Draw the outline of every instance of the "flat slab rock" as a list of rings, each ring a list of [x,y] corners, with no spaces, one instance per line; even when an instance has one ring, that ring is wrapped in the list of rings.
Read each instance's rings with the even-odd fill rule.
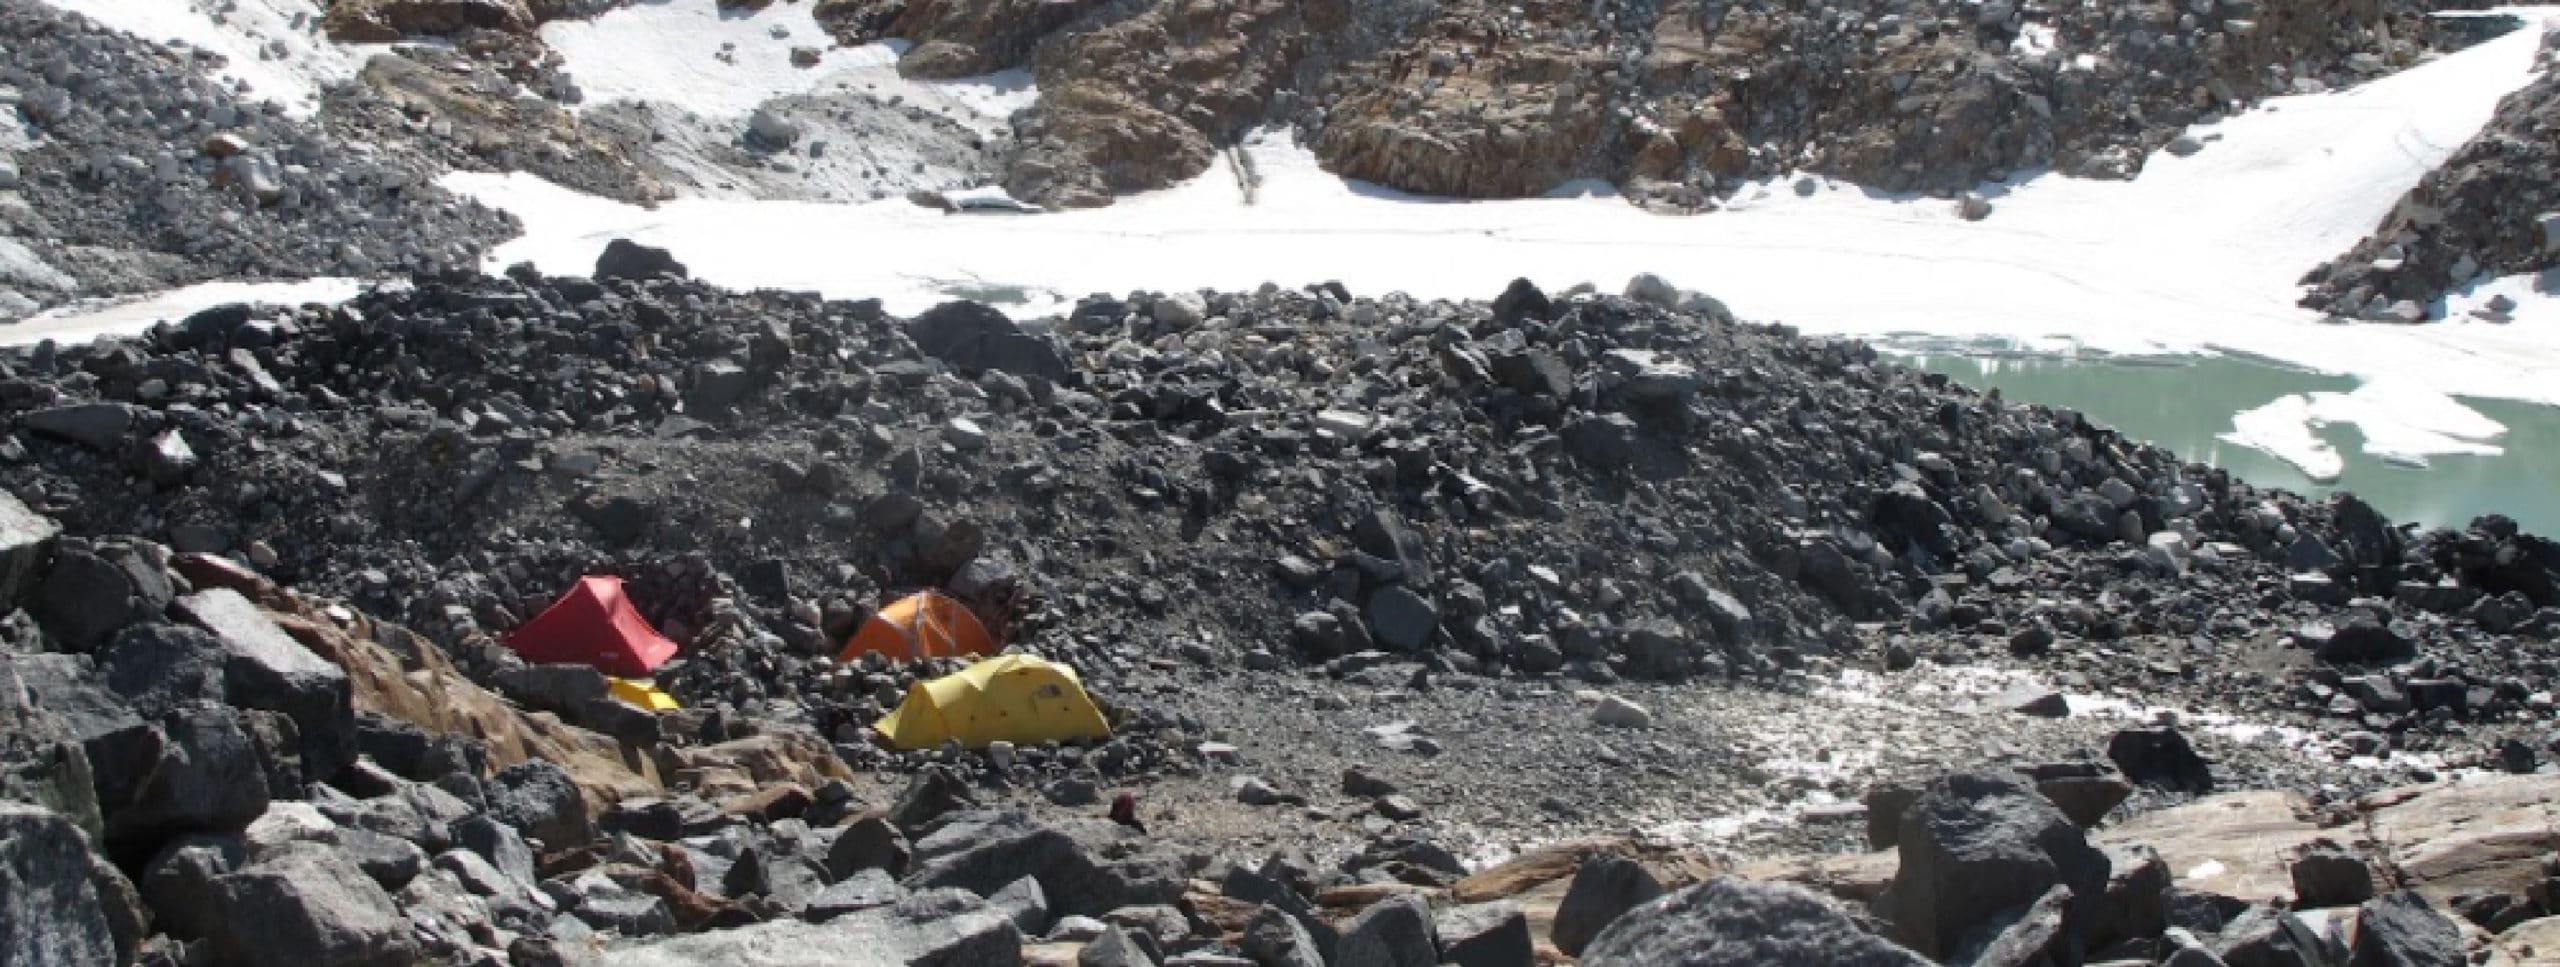
[[[918,920],[908,918],[892,907],[839,917],[822,924],[776,921],[737,929],[697,934],[610,951],[606,959],[616,967],[692,967],[710,963],[735,967],[856,967],[906,965],[928,967],[1012,967],[1023,963],[1023,937],[1009,918],[994,909],[972,910],[945,918]]]

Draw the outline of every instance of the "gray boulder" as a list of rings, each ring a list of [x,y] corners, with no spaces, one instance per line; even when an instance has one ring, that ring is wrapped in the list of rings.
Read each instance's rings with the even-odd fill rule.
[[[283,713],[292,719],[300,737],[301,764],[306,778],[325,781],[356,759],[356,733],[351,687],[343,670],[296,641],[247,598],[228,588],[213,588],[180,598],[175,603],[178,612],[219,640],[228,701],[235,705]]]
[[[2368,901],[2359,906],[2356,932],[2350,958],[2350,967],[2459,967],[2467,962],[2460,927],[2417,892],[2401,889]]]
[[[247,864],[249,847],[239,836],[226,834],[193,834],[170,841],[146,867],[139,888],[151,908],[159,912],[160,926],[173,935],[187,939],[200,939],[209,933],[214,906],[214,884],[217,879]]]
[[[1155,967],[1155,961],[1129,931],[1115,925],[1106,927],[1102,933],[1078,951],[1076,967]]]
[[[1036,823],[1024,814],[1011,812],[965,812],[945,817],[943,825],[915,843],[911,870],[901,883],[911,891],[957,887],[985,897],[1026,876],[1035,878],[1054,905],[1053,914],[1099,915],[1126,906],[1177,903],[1186,884],[1181,869],[1169,859],[1140,856],[1099,864],[1066,831]]]
[[[326,846],[295,842],[213,882],[206,939],[228,963],[285,967],[356,967],[413,962],[419,956],[410,925],[389,894],[345,856]]]
[[[52,569],[33,598],[31,611],[43,628],[69,650],[89,651],[103,644],[127,625],[161,615],[174,593],[164,569],[137,548],[109,544],[88,548],[64,548],[57,556]]]
[[[1259,908],[1247,924],[1241,946],[1244,953],[1263,967],[1326,967],[1327,961],[1317,941],[1299,918],[1267,903]]]
[[[863,870],[877,869],[894,878],[905,874],[911,855],[911,848],[905,836],[888,820],[876,816],[862,819],[849,826],[831,845],[826,863],[831,875],[842,879]]]
[[[529,760],[500,771],[487,789],[489,815],[541,841],[546,848],[557,850],[584,845],[593,839],[596,833],[581,791],[563,770],[547,761]]]
[[[2311,849],[2296,860],[2290,870],[2298,909],[2312,909],[2360,904],[2376,896],[2372,873],[2364,857],[2334,845]]]
[[[1526,916],[1516,904],[1499,901],[1455,907],[1443,911],[1436,917],[1435,928],[1441,947],[1440,962],[1458,967],[1528,967],[1535,961],[1534,945]]]
[[[1555,946],[1566,954],[1578,956],[1588,944],[1623,913],[1663,895],[1663,888],[1653,876],[1633,860],[1614,854],[1604,854],[1585,860],[1578,869],[1558,907],[1550,936]]]
[[[116,933],[92,876],[93,861],[86,836],[67,817],[27,804],[0,802],[0,963],[77,965],[121,963]]]
[[[1429,908],[1423,900],[1410,894],[1383,899],[1365,909],[1343,928],[1332,967],[1433,967],[1440,962],[1439,946]]]
[[[1047,929],[1049,917],[1049,901],[1037,879],[1027,876],[1015,881],[988,897],[989,906],[1007,915],[1026,936],[1039,936]]]
[[[1844,912],[1820,896],[1791,885],[1756,882],[1727,876],[1659,898],[1627,912],[1592,941],[1580,957],[1584,967],[1757,967],[1761,965],[1830,965],[1834,967],[1923,967],[1929,960],[1864,931]]]
[[[2249,909],[2228,923],[2214,938],[2214,953],[2230,967],[2331,967],[2333,961],[2317,930],[2297,915],[2270,906],[2257,906]]]
[[[1984,945],[2056,885],[2067,887],[2075,898],[2066,921],[2076,925],[2092,921],[2108,881],[2109,861],[2058,808],[2013,774],[1957,773],[1932,782],[1904,815],[1898,839],[1899,868],[1885,894],[1876,901],[1877,913],[1895,924],[1894,939],[1926,956],[1945,957]]]
[[[217,705],[198,705],[169,714],[160,721],[157,729],[164,738],[158,757],[120,805],[107,805],[106,834],[111,843],[152,846],[171,835],[184,832],[238,830],[265,812],[270,800],[266,767],[234,710]]]
[[[613,967],[689,967],[714,963],[730,967],[838,967],[847,963],[936,967],[1013,967],[1022,963],[1023,935],[1003,913],[989,908],[953,912],[926,905],[904,903],[836,917],[821,924],[787,920],[673,938],[614,951]]]
[[[854,913],[895,905],[906,896],[906,891],[883,870],[874,868],[861,870],[828,886],[817,894],[801,911],[801,918],[815,922],[823,922]]]

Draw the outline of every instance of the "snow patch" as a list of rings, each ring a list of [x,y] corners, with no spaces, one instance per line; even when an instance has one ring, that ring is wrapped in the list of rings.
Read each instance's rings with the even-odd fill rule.
[[[370,283],[348,278],[326,277],[284,282],[209,282],[130,299],[98,300],[47,310],[13,325],[0,326],[0,346],[28,345],[47,340],[69,343],[85,341],[108,335],[126,335],[141,332],[161,322],[179,320],[204,309],[231,303],[286,305],[320,304],[333,305],[349,301],[365,290]]]
[[[679,201],[651,210],[612,206],[518,175],[452,174],[446,186],[523,217],[528,235],[498,251],[491,267],[528,259],[550,272],[585,272],[604,242],[619,235],[668,248],[715,284],[881,297],[892,311],[915,312],[951,296],[943,281],[1002,265],[1004,286],[1063,293],[1340,281],[1362,295],[1401,290],[1423,298],[1487,298],[1521,275],[1555,289],[1586,279],[1612,291],[1643,269],[1719,297],[1745,316],[1824,335],[2001,338],[2028,345],[2065,342],[2123,356],[2232,350],[2329,373],[2399,377],[2429,391],[2560,404],[2560,326],[2455,322],[2422,326],[2330,325],[2295,305],[2303,272],[2360,240],[2418,178],[2478,131],[2502,96],[2528,80],[2539,30],[2529,28],[2341,93],[2289,97],[2195,133],[2221,133],[2216,149],[2183,158],[2160,153],[2131,183],[2041,176],[1984,188],[2000,206],[1993,218],[1969,224],[1944,200],[1844,189],[1797,197],[1785,182],[1754,185],[1738,210],[1691,218],[1650,215],[1609,196],[1467,202],[1425,198],[1331,175],[1285,134],[1265,132],[1243,145],[1262,177],[1258,204],[1245,205],[1223,171],[1107,207],[1020,218],[946,216],[895,200],[855,205]],[[655,89],[685,88],[678,69],[627,52],[603,59],[652,64]],[[661,4],[608,14],[593,27],[681,12]],[[777,5],[763,16],[806,17],[805,7]]]
[[[216,74],[225,82],[242,87],[255,98],[277,101],[293,117],[307,117],[316,110],[324,88],[353,78],[375,48],[370,45],[341,45],[328,40],[319,27],[325,6],[321,0],[224,0],[218,4],[197,0],[44,0],[51,5],[158,44],[176,42],[222,55],[227,62]]]
[[[1028,71],[1016,69],[978,78],[949,81],[918,81],[899,76],[895,63],[909,45],[898,41],[840,48],[813,16],[813,3],[774,4],[763,10],[722,9],[707,0],[646,0],[587,20],[560,20],[544,25],[540,35],[565,60],[565,70],[591,104],[630,101],[669,105],[707,117],[739,117],[778,97],[864,91],[885,100],[894,97],[982,129],[1003,123],[1015,110],[1029,106],[1037,94]],[[793,48],[814,47],[822,51],[817,67],[798,67],[792,63]]]

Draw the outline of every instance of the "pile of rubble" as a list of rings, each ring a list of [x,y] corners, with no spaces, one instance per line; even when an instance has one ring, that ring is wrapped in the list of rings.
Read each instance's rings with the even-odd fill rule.
[[[2495,277],[2541,272],[2551,267],[2560,248],[2560,187],[2551,176],[2560,159],[2560,75],[2551,69],[2560,52],[2560,31],[2545,36],[2536,80],[2502,100],[2486,127],[2437,169],[2428,173],[2368,237],[2340,258],[2313,271],[2302,281],[2311,288],[2301,304],[2346,319],[2408,323],[2427,322],[2446,293]],[[2514,302],[2501,296],[2475,310],[2479,320],[2510,322]]]
[[[508,217],[452,196],[433,185],[441,167],[389,147],[351,142],[213,82],[195,59],[102,27],[37,0],[0,1],[0,42],[11,54],[0,68],[0,321],[12,321],[71,298],[146,291],[208,280],[392,275],[416,269],[475,265],[485,247],[516,231]]]

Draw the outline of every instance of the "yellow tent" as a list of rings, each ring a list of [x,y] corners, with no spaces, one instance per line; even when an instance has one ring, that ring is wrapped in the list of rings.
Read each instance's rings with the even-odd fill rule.
[[[614,697],[635,706],[655,712],[676,710],[682,707],[672,696],[654,686],[651,681],[644,679],[630,679],[608,676],[610,694]]]
[[[964,747],[982,748],[994,741],[1033,743],[1109,737],[1109,726],[1071,669],[1023,654],[998,656],[937,680],[914,684],[900,707],[873,725],[894,747],[907,750],[929,748],[957,738]]]

